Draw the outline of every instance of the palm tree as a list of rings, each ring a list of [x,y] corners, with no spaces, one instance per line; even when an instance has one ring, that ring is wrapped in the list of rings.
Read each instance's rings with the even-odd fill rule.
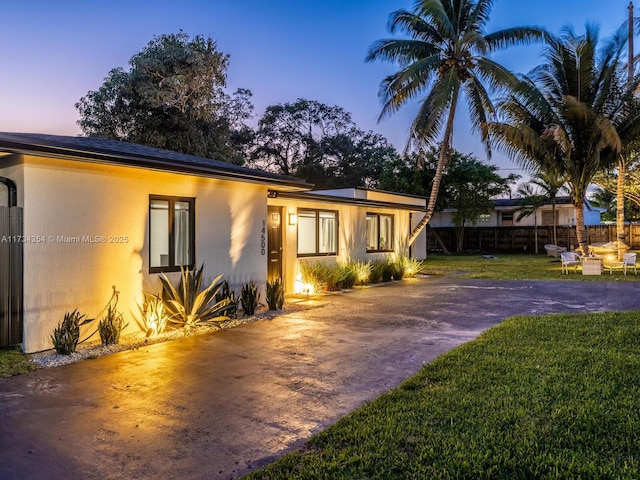
[[[532,183],[524,183],[519,185],[516,192],[522,199],[522,206],[518,209],[518,213],[516,219],[518,222],[529,215],[533,215],[534,221],[534,250],[535,254],[538,254],[538,250],[537,211],[547,202],[548,198],[544,195],[537,192],[533,187]]]
[[[531,179],[531,183],[538,186],[542,190],[545,197],[551,201],[552,207],[553,243],[557,246],[557,220],[556,216],[557,206],[557,196],[561,191],[566,190],[564,186],[566,182],[565,178],[560,173],[557,168],[553,168],[553,166],[549,166],[549,168],[543,169],[539,169]]]
[[[516,82],[513,74],[486,56],[491,52],[518,44],[524,44],[543,37],[545,31],[534,27],[514,27],[488,34],[484,32],[494,0],[418,0],[413,11],[399,10],[392,13],[389,20],[390,33],[405,32],[409,39],[383,39],[371,45],[366,61],[382,60],[398,64],[401,70],[383,79],[379,92],[383,103],[380,119],[395,112],[401,107],[426,91],[418,112],[411,126],[407,151],[413,145],[418,147],[435,140],[444,128],[438,162],[425,215],[408,239],[410,246],[434,213],[443,172],[450,160],[455,115],[462,94],[467,99],[473,129],[480,132],[489,156],[487,121],[493,117],[495,111],[484,83],[493,88],[513,86]]]
[[[505,121],[490,127],[495,140],[516,160],[530,166],[545,167],[554,166],[566,178],[576,213],[576,233],[580,250],[585,253],[589,250],[584,217],[584,201],[587,190],[596,174],[614,162],[623,146],[616,126],[626,110],[625,106],[634,103],[633,92],[626,82],[621,56],[625,40],[619,33],[599,49],[598,30],[594,25],[587,25],[585,34],[579,36],[569,27],[564,28],[559,37],[550,37],[544,56],[546,61],[521,82],[512,95],[499,105]]]

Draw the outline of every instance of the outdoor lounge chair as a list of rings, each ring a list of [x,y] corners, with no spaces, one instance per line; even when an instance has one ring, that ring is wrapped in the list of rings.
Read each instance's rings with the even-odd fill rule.
[[[627,271],[627,267],[633,268],[635,274],[637,275],[636,259],[637,255],[636,253],[624,253],[623,256],[622,261],[611,262],[608,266],[611,275],[614,268],[621,268],[626,276]]]
[[[563,252],[560,254],[562,265],[562,270],[561,268],[562,273],[569,274],[569,266],[574,266],[576,272],[579,265],[581,265],[581,261],[580,257],[577,253],[573,252]]]
[[[545,244],[544,247],[546,251],[548,257],[559,257],[561,253],[568,251],[565,247],[561,247],[553,244]]]

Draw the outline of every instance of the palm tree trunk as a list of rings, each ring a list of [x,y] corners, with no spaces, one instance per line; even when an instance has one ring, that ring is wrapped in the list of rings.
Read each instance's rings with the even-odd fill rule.
[[[458,89],[456,88],[453,93],[447,121],[445,129],[443,141],[440,149],[438,162],[430,193],[430,196],[424,216],[411,233],[408,239],[408,247],[414,243],[418,236],[430,220],[435,210],[436,203],[444,169],[448,166],[451,154],[451,146],[454,124],[454,119],[457,105]]]
[[[538,244],[538,240],[537,219],[537,210],[534,209],[533,216],[534,214],[534,241],[535,243],[534,247],[534,251],[536,255],[539,253]]]
[[[553,241],[554,245],[558,245],[557,240],[557,232],[556,211],[556,201],[555,196],[552,201],[552,215],[553,221]]]
[[[589,251],[588,248],[588,243],[587,232],[585,224],[584,215],[584,199],[580,199],[575,203],[576,217],[576,233],[578,244],[578,250],[580,250],[583,255],[587,255]]]
[[[616,236],[618,252],[618,259],[621,260],[624,252],[623,247],[626,241],[624,218],[625,217],[624,198],[624,180],[626,169],[625,161],[622,155],[620,155],[618,165],[618,171],[616,195]]]

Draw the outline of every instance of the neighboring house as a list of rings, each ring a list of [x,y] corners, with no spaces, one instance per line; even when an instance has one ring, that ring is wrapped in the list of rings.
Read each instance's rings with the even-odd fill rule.
[[[517,221],[519,210],[522,206],[522,199],[493,199],[494,209],[490,212],[481,216],[475,221],[475,226],[480,227],[513,226],[534,226],[534,218],[533,213]],[[556,226],[575,226],[575,209],[569,196],[556,197]],[[450,227],[454,226],[452,219],[456,209],[446,209],[434,214],[430,222],[431,227]],[[601,225],[600,215],[607,210],[595,207],[585,198],[585,225]],[[553,214],[551,202],[549,202],[536,211],[537,226],[548,226],[553,225]]]
[[[120,293],[118,308],[128,318],[131,330],[145,291],[159,294],[161,271],[177,282],[180,266],[204,266],[207,281],[221,273],[235,289],[253,279],[263,288],[266,279],[283,276],[288,293],[294,292],[298,260],[306,258],[336,261],[408,254],[406,238],[423,211],[426,199],[358,189],[326,192],[310,192],[311,185],[302,180],[197,157],[105,139],[34,134],[0,133],[0,342],[21,343],[25,353],[51,348],[50,334],[66,312],[76,308],[90,317],[100,316],[115,286]],[[426,252],[423,244],[415,251]]]

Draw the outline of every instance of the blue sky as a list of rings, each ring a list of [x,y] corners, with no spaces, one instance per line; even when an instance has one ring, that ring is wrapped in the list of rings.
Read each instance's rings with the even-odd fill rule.
[[[267,106],[306,98],[340,106],[350,112],[360,128],[381,133],[402,150],[415,107],[411,105],[379,123],[380,104],[377,94],[380,81],[395,68],[389,64],[363,62],[371,42],[388,36],[386,25],[389,14],[396,9],[413,7],[413,0],[247,0],[240,2],[229,0],[184,0],[180,1],[122,0],[1,0],[3,24],[0,30],[0,131],[29,132],[75,135],[80,133],[74,104],[90,90],[98,89],[110,69],[123,66],[156,35],[182,30],[191,35],[201,34],[215,39],[221,51],[231,55],[228,75],[229,93],[240,87],[252,90],[256,122]],[[557,33],[562,26],[570,24],[581,33],[586,22],[598,23],[603,37],[610,35],[626,20],[628,0],[495,0],[489,31],[517,25],[539,25]],[[494,57],[516,72],[525,72],[535,66],[539,58],[540,47],[520,47]],[[471,134],[462,111],[458,117],[454,142],[456,149],[485,159],[484,150]],[[497,154],[493,160],[507,175],[517,166]],[[640,15],[640,2],[636,2],[636,15]]]

